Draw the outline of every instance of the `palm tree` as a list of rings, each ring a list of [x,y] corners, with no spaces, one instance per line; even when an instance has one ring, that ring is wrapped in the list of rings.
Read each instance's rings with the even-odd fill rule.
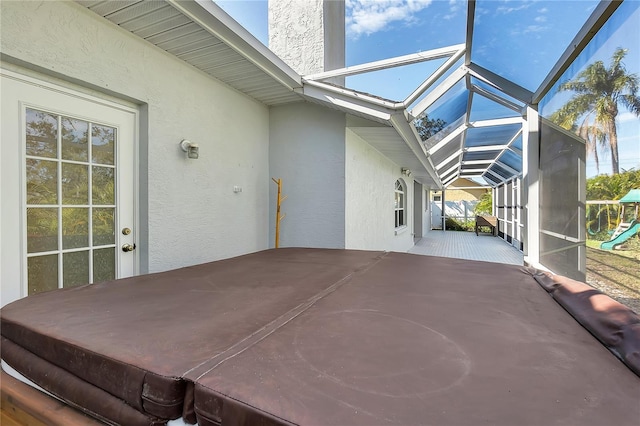
[[[612,57],[610,67],[606,68],[602,61],[597,61],[589,65],[572,80],[562,83],[559,87],[558,91],[572,91],[576,93],[565,105],[551,115],[550,120],[567,129],[574,131],[586,140],[588,152],[595,154],[597,163],[597,145],[609,146],[611,154],[613,175],[619,173],[618,141],[617,137],[616,118],[619,112],[619,104],[637,116],[640,116],[640,98],[637,94],[639,85],[638,75],[628,74],[622,61],[628,49],[617,48]]]

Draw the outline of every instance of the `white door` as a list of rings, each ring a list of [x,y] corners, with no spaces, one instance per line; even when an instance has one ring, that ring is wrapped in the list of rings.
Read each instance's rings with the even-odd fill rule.
[[[137,113],[135,109],[99,99],[1,69],[0,79],[1,99],[1,209],[1,305],[25,296],[57,288],[69,287],[129,276],[136,272],[135,186],[134,175]]]

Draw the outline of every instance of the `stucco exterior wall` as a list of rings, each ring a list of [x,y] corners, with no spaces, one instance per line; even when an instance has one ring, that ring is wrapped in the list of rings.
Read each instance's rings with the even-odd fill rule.
[[[284,106],[270,108],[270,148],[269,152],[270,176],[283,181],[283,195],[288,197],[282,204],[281,213],[287,216],[281,221],[280,234],[280,247],[306,247],[345,248],[345,114],[303,102]],[[271,182],[269,205],[270,246],[274,246],[275,234],[275,215],[277,192],[277,186]]]
[[[324,27],[323,0],[270,0],[268,10],[269,32],[269,48],[297,72],[302,75],[316,73],[324,71]]]
[[[235,91],[77,4],[70,2],[3,2],[1,6],[1,50],[5,61],[35,69],[84,87],[95,93],[107,93],[138,103],[140,110],[140,206],[139,249],[141,272],[154,272],[233,256],[266,248],[268,244],[269,167],[269,112],[267,107]],[[199,160],[188,160],[178,146],[183,137],[200,144]],[[243,188],[241,193],[233,193],[234,184]]]
[[[346,248],[353,249],[399,251],[408,251],[413,245],[413,180],[401,175],[401,167],[390,161],[353,132],[347,129],[346,136],[346,198],[345,211],[346,233]],[[406,210],[407,218],[407,227],[396,232],[394,224],[394,210],[395,182],[401,178],[405,183],[407,202]]]

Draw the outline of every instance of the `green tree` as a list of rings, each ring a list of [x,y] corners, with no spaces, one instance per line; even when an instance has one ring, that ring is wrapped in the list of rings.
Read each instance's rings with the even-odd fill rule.
[[[572,91],[576,94],[564,105],[550,116],[551,121],[567,129],[574,131],[587,141],[587,152],[595,154],[598,167],[597,146],[608,146],[610,150],[612,163],[612,171],[614,175],[619,173],[618,141],[617,137],[616,118],[619,112],[619,106],[624,107],[637,116],[640,116],[640,98],[637,94],[639,84],[638,75],[628,73],[622,61],[627,53],[627,49],[617,48],[612,57],[610,65],[607,69],[602,61],[597,61],[589,65],[572,80],[562,83],[559,87],[558,91]]]
[[[420,137],[423,142],[427,140],[434,135],[441,131],[446,126],[446,122],[440,118],[436,119],[432,119],[428,117],[429,116],[425,114],[416,118],[415,123],[414,123],[417,131]]]
[[[489,215],[493,214],[493,207],[492,192],[488,190],[480,199],[476,205],[473,212],[477,215]]]
[[[612,176],[600,175],[587,179],[586,186],[586,197],[588,201],[597,200],[618,200],[628,193],[632,189],[640,189],[640,170],[629,170]]]

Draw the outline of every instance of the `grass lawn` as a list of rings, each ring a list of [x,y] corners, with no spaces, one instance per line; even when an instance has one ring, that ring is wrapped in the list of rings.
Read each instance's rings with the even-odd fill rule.
[[[587,240],[587,250],[586,279],[587,283],[607,294],[613,298],[633,309],[636,313],[640,313],[640,238],[634,238],[620,250],[599,250],[600,241]]]

